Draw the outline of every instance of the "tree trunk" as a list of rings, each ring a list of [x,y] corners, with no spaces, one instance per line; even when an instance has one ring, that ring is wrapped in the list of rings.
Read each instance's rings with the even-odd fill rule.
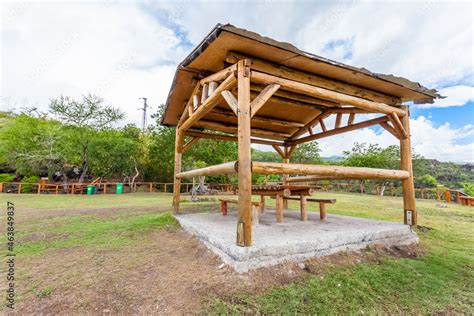
[[[79,178],[78,182],[81,183],[83,182],[88,170],[88,165],[86,161],[83,165],[83,166],[80,178]]]
[[[133,186],[135,182],[136,179],[139,175],[140,174],[138,170],[136,161],[134,159],[134,165],[135,163],[134,169],[135,167],[135,172],[136,172],[131,181],[131,186]]]
[[[366,181],[362,180],[360,182],[360,193],[364,193],[365,191],[365,182]]]

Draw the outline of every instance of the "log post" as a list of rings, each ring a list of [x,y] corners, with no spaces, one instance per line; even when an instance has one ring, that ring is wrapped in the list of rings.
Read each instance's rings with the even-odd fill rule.
[[[265,196],[263,195],[261,195],[261,213],[264,213],[265,211]]]
[[[406,115],[401,118],[402,125],[408,136],[404,139],[400,139],[400,149],[401,163],[400,167],[401,169],[409,172],[409,177],[402,180],[402,187],[404,207],[404,223],[413,226],[417,226],[417,215],[415,201],[414,181],[413,177],[412,164],[412,157],[410,136],[409,117],[409,111],[407,106],[401,107],[406,111]]]
[[[276,222],[278,223],[282,223],[283,221],[283,203],[284,199],[282,195],[278,194],[276,196]]]
[[[181,182],[180,178],[177,177],[177,174],[181,172],[182,148],[181,144],[183,143],[184,139],[184,135],[178,127],[176,127],[175,153],[174,170],[174,175],[173,198],[173,209],[174,213],[178,213],[179,211],[180,192]],[[166,192],[166,183],[163,190]]]
[[[320,219],[321,221],[325,221],[326,219],[326,208],[325,203],[321,202],[319,202],[320,215]]]
[[[306,221],[307,219],[307,199],[306,195],[302,195],[304,194],[300,195],[300,205],[301,219],[302,221]]]
[[[251,119],[250,96],[250,60],[245,59],[238,62],[238,134],[238,191],[239,196],[237,232],[237,245],[242,246],[252,246],[252,210],[251,199],[252,195],[251,164]]]
[[[288,184],[288,180],[289,176],[288,174],[283,174],[283,185],[287,185]],[[283,201],[283,209],[287,210],[288,208],[288,201],[289,200],[285,199]],[[285,163],[289,163],[289,158],[288,156],[282,161]],[[287,149],[288,147],[285,148],[285,153],[287,153]]]

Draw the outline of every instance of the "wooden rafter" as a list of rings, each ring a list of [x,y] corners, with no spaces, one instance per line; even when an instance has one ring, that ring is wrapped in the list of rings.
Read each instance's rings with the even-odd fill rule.
[[[238,141],[237,136],[220,134],[210,133],[201,132],[199,131],[188,130],[184,132],[186,136],[198,137],[202,138],[219,140],[226,141],[232,141],[236,142]],[[263,139],[251,138],[251,143],[274,146],[272,145],[283,146],[284,146],[284,143],[282,142],[267,140]]]
[[[310,134],[314,134],[313,133],[312,129],[321,121],[319,120],[329,115],[328,112],[329,111],[323,111],[319,113],[316,116],[302,128],[294,133],[291,137],[292,140],[295,139],[304,134],[308,131]]]
[[[312,105],[318,107],[335,107],[339,106],[339,103],[304,95],[287,91],[279,90],[274,93],[273,99],[274,97],[276,100],[287,101],[291,101],[296,102],[295,105],[303,106],[304,105]],[[251,85],[251,92],[260,92],[265,88],[259,85]]]
[[[285,158],[285,153],[281,148],[280,146],[276,145],[272,145],[272,146],[279,155],[283,158]]]
[[[383,122],[386,122],[390,119],[386,116],[381,117],[365,121],[351,125],[330,130],[326,131],[294,140],[287,142],[292,145],[299,144],[326,137],[343,133],[375,125],[379,124]]]
[[[394,129],[392,125],[391,125],[387,122],[381,122],[380,124],[381,126],[395,137],[398,139],[401,139],[401,137],[395,129]]]
[[[255,115],[272,96],[280,87],[280,85],[276,84],[270,84],[262,90],[258,96],[253,99],[250,105],[251,109],[251,117],[255,116]]]
[[[389,116],[390,120],[392,123],[394,128],[400,136],[400,139],[405,139],[409,136],[404,127],[398,116],[399,115],[394,114]]]
[[[400,116],[407,114],[399,108],[388,105],[384,103],[376,102],[346,94],[307,84],[298,82],[291,80],[266,74],[261,72],[252,71],[252,81],[257,83],[264,84],[274,83],[280,85],[282,89],[283,89],[312,96],[326,99],[344,104],[350,105],[374,112],[388,114],[395,113]]]
[[[192,126],[200,127],[205,129],[219,131],[232,134],[237,134],[238,130],[237,125],[231,125],[218,122],[203,120],[197,122]],[[255,128],[251,128],[251,135],[257,137],[262,137],[270,139],[280,140],[284,140],[291,136],[287,133],[267,130]]]
[[[212,95],[208,97],[194,113],[186,120],[182,124],[180,128],[184,130],[188,129],[195,123],[212,110],[218,103],[222,98],[221,93],[222,91],[227,90],[236,84],[236,79],[233,73],[227,77],[217,88],[212,94]]]
[[[221,92],[221,93],[223,97],[229,106],[235,114],[236,116],[238,113],[238,102],[234,95],[230,91],[226,90],[225,90]]]
[[[294,69],[249,56],[244,55],[236,52],[229,52],[226,58],[226,62],[233,63],[245,58],[252,60],[251,68],[255,70],[283,78],[287,78],[294,81],[303,83],[323,88],[334,91],[338,91],[345,94],[377,102],[389,104],[400,104],[401,102],[400,98],[393,97],[371,90],[346,83],[330,79],[313,74]]]
[[[341,124],[342,118],[342,113],[338,113],[336,116],[335,124],[335,128],[339,128]]]
[[[191,140],[182,147],[182,153],[186,152],[187,150],[191,148],[191,146],[195,144],[200,138],[201,137],[193,137]]]
[[[356,114],[354,113],[350,113],[347,121],[347,125],[352,125],[354,123],[355,117]]]
[[[291,121],[283,120],[281,119],[269,118],[262,116],[255,116],[252,118],[252,122],[265,124],[271,126],[299,128],[304,126],[304,124],[302,123]],[[218,116],[224,118],[234,117],[233,112],[229,111],[219,108],[214,108],[210,114],[216,116]]]
[[[326,126],[324,122],[324,118],[321,118],[317,121],[319,121],[319,125],[320,125],[323,132],[327,132],[327,130]]]

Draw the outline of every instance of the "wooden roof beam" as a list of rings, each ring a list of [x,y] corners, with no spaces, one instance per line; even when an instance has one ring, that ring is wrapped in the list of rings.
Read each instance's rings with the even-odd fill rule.
[[[341,105],[336,102],[331,101],[312,97],[288,91],[279,90],[274,93],[273,99],[279,99],[284,101],[291,102],[290,100],[296,101],[296,105],[313,105],[317,107],[336,107]],[[259,85],[251,85],[251,92],[260,92],[265,88]]]
[[[272,83],[281,85],[281,88],[287,90],[303,94],[326,99],[344,104],[351,105],[360,108],[378,113],[390,114],[395,113],[400,116],[406,115],[405,111],[399,108],[388,105],[384,103],[376,102],[334,91],[319,87],[282,78],[255,71],[251,71],[251,81],[263,84],[270,84]]]
[[[251,120],[252,122],[256,122],[273,126],[299,128],[305,126],[305,124],[297,122],[278,119],[273,118],[269,118],[262,116],[254,116]],[[219,108],[214,108],[209,114],[228,118],[230,117],[234,117],[233,112],[229,111]]]
[[[237,52],[230,51],[227,55],[226,61],[233,64],[242,59],[250,59],[252,62],[251,69],[273,75],[278,77],[285,78],[302,83],[308,84],[353,96],[377,102],[389,104],[401,104],[402,100],[399,98],[392,96],[386,95],[382,93],[353,85],[306,72],[294,69],[267,61],[242,54]]]
[[[212,110],[218,103],[222,99],[221,92],[227,90],[231,88],[235,85],[237,81],[234,73],[231,73],[213,92],[196,110],[189,118],[185,120],[179,128],[182,130],[185,130],[191,127],[195,123]]]
[[[291,145],[299,144],[319,139],[326,137],[335,135],[367,127],[379,124],[383,122],[389,121],[389,119],[386,115],[381,117],[377,118],[350,125],[344,127],[340,127],[335,129],[326,131],[294,140],[287,142]]]
[[[212,121],[201,120],[197,122],[192,126],[200,127],[205,129],[219,131],[232,134],[237,134],[238,130],[237,125],[230,125],[223,123],[216,122]],[[285,140],[292,135],[286,133],[267,130],[252,128],[251,133],[252,136],[261,137],[278,140]]]
[[[233,141],[237,143],[238,139],[236,136],[220,134],[208,133],[190,130],[188,130],[184,132],[186,136],[197,137],[208,139],[220,140],[225,141]],[[261,139],[251,138],[251,143],[267,145],[274,146],[272,145],[280,146],[284,146],[284,142],[273,141]]]

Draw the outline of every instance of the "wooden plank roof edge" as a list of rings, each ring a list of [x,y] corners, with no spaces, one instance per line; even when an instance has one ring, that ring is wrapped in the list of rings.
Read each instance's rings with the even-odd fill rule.
[[[177,67],[167,98],[165,105],[165,111],[162,119],[161,124],[167,126],[174,126],[169,124],[164,124],[163,120],[166,116],[171,96],[176,85],[177,75],[180,70],[185,71],[196,72],[197,70],[193,69],[189,69],[188,65],[198,56],[219,36],[222,31],[226,31],[261,43],[267,45],[273,46],[278,48],[295,54],[292,58],[300,56],[308,58],[315,61],[322,62],[380,80],[426,95],[427,98],[413,103],[432,103],[435,98],[445,98],[436,92],[438,90],[426,88],[419,83],[402,77],[377,73],[372,72],[365,68],[360,68],[352,66],[328,59],[318,55],[303,51],[290,43],[277,41],[273,39],[248,30],[236,27],[230,24],[224,24],[218,23]]]

